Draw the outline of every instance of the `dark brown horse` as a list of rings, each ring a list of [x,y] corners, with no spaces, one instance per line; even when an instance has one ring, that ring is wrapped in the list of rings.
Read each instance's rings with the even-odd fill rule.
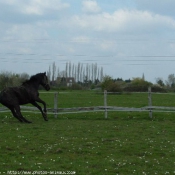
[[[47,113],[46,107],[46,103],[42,100],[39,98],[39,94],[38,89],[40,84],[41,85],[48,91],[50,90],[50,85],[49,87],[48,79],[46,75],[46,71],[45,73],[39,73],[33,76],[28,80],[25,81],[21,86],[13,87],[8,87],[2,90],[0,94],[0,103],[1,103],[5,106],[10,109],[14,117],[18,119],[21,122],[31,123],[31,122],[24,118],[21,113],[20,106],[21,105],[27,104],[30,103],[36,107],[40,110],[45,121],[48,121],[47,116],[46,111]],[[37,102],[42,103],[44,106],[44,111],[37,103]]]

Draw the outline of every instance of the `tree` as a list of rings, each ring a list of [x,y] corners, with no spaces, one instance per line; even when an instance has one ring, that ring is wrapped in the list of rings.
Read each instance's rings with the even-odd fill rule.
[[[29,75],[27,73],[23,73],[19,75],[20,77],[20,79],[25,80],[29,79]]]
[[[77,69],[77,82],[81,81],[80,80],[80,68],[81,66],[79,61]]]
[[[66,62],[65,75],[66,79],[68,76],[68,62]]]
[[[60,78],[65,77],[67,80],[67,77],[73,77],[77,83],[82,84],[83,84],[85,79],[88,84],[88,85],[94,83],[96,84],[98,79],[101,83],[103,79],[103,67],[99,68],[98,69],[97,63],[93,64],[95,63],[89,64],[87,62],[86,66],[82,65],[84,64],[79,62],[78,63],[77,65],[73,64],[70,63],[72,62],[66,62],[65,69],[61,71],[60,71],[58,67],[56,71],[56,66],[55,61],[50,67],[49,65],[49,69],[47,72],[48,78],[53,81],[56,86],[57,84],[61,81],[55,81],[59,76],[59,80],[61,79]]]
[[[75,73],[74,68],[74,63],[72,66],[72,77],[76,78],[75,77]]]
[[[71,70],[72,66],[71,68],[71,62],[69,62],[69,77],[71,77]]]
[[[55,62],[53,62],[52,69],[52,81],[53,83],[56,77],[56,66]]]
[[[101,82],[101,86],[102,90],[108,89],[107,88],[108,86],[113,83],[112,77],[111,76],[107,76],[107,74],[103,79],[102,84]]]
[[[103,76],[103,67],[101,67],[100,74],[100,79],[101,83],[103,79],[104,74]]]
[[[163,78],[156,78],[156,83],[162,87],[166,86],[165,85],[162,79]]]
[[[79,81],[82,82],[83,82],[83,64],[81,62],[80,67],[80,77]]]
[[[49,70],[47,71],[47,75],[49,82],[51,79],[51,69],[49,65]]]
[[[167,79],[166,84],[168,87],[174,87],[175,85],[175,78],[174,74],[170,74],[168,77],[168,81]]]
[[[138,86],[136,85],[142,86],[146,85],[147,86],[151,85],[151,83],[147,81],[143,80],[145,79],[140,78],[136,77],[138,78],[133,78],[132,83],[133,86]]]

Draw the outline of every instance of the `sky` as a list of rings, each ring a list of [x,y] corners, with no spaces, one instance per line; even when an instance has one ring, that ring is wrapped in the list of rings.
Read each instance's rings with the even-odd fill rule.
[[[0,72],[8,71],[16,73],[26,73],[33,75],[39,72],[43,72],[47,71],[54,61],[61,71],[65,69],[66,62],[88,64],[97,63],[98,67],[102,66],[105,74],[115,78],[131,79],[137,77],[142,77],[143,73],[146,80],[155,83],[157,78],[161,78],[164,81],[168,79],[168,75],[175,74],[175,1],[173,0],[81,0],[0,0]]]

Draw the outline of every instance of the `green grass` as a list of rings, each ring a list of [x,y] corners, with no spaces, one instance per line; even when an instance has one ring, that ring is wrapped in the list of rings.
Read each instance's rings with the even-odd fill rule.
[[[40,114],[23,113],[27,119],[31,120],[33,124],[21,124],[9,113],[0,113],[0,170],[1,174],[10,170],[17,171],[76,171],[76,175],[117,175],[126,175],[137,174],[135,175],[148,174],[152,175],[155,174],[175,174],[175,118],[173,113],[154,113],[154,120],[149,119],[147,112],[108,112],[108,119],[104,119],[104,112],[91,112],[93,113],[69,114],[60,114],[57,119],[52,115],[48,115],[49,121],[45,122]],[[79,92],[74,91],[66,93],[59,93],[59,107],[67,107],[94,106],[103,105],[103,95],[88,91],[81,91]],[[108,105],[140,107],[147,105],[147,94],[136,94],[130,95],[125,94],[123,95],[108,95]],[[155,95],[154,103],[173,106],[175,102],[172,95],[163,95],[166,104],[163,104],[162,95]],[[52,97],[41,95],[52,107],[53,100]],[[166,102],[168,100],[172,102]]]

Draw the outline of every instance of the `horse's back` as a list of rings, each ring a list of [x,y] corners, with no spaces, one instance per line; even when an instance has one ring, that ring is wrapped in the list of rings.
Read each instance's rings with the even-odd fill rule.
[[[30,99],[29,101],[28,95],[26,90],[19,86],[20,87],[8,87],[2,90],[0,94],[0,101],[3,105],[7,106],[7,105],[11,106],[18,105],[16,104],[20,105],[24,104],[29,103]]]

